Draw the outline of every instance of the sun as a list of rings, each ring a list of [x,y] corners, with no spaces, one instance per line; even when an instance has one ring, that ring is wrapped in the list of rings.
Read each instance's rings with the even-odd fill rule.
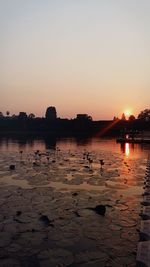
[[[125,115],[127,119],[128,119],[131,114],[131,110],[127,109],[124,111],[124,113]]]

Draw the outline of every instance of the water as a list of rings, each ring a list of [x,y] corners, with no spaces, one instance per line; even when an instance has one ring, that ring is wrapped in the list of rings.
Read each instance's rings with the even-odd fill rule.
[[[22,139],[1,138],[0,141],[0,151],[5,152],[14,152],[22,150],[28,152],[38,150],[44,151],[50,149],[56,149],[57,146],[61,149],[66,150],[76,150],[83,151],[84,149],[92,151],[108,151],[118,153],[128,158],[147,158],[149,152],[150,146],[149,144],[127,144],[129,143],[122,144],[116,143],[116,139],[114,138],[79,138],[64,138],[58,139],[50,137],[49,137],[45,139],[28,139],[20,138]]]
[[[56,163],[51,165],[51,169],[53,169],[53,178],[49,179],[50,183],[45,183],[43,177],[37,186],[55,186],[60,189],[68,188],[73,189],[77,188],[81,189],[94,190],[94,189],[99,190],[103,188],[115,188],[119,192],[125,190],[126,193],[142,193],[141,179],[143,181],[146,163],[149,151],[150,145],[146,144],[133,144],[129,143],[121,144],[117,143],[115,138],[89,138],[85,139],[66,138],[58,139],[50,137],[45,139],[1,139],[0,142],[1,159],[0,164],[0,171],[1,181],[10,184],[22,186],[22,187],[32,185],[31,180],[27,183],[26,179],[19,179],[17,182],[17,178],[24,169],[24,178],[27,167],[31,172],[35,172],[32,166],[33,161],[37,160],[34,153],[37,149],[42,153],[49,152],[49,161],[53,161]],[[7,170],[12,162],[18,165],[17,168],[16,181],[13,175],[8,175],[7,180],[3,172]],[[47,156],[42,156],[40,159],[40,169],[39,173],[42,175],[43,171],[49,173],[49,169],[45,169],[44,165],[47,161]],[[86,157],[86,153],[89,153],[89,157],[93,160],[91,166]],[[101,168],[100,159],[104,159],[104,167]],[[100,176],[105,179],[103,182],[98,180]],[[23,152],[22,157],[19,151]],[[64,175],[62,180],[62,174]],[[57,180],[56,177],[60,177]]]
[[[82,139],[67,138],[61,139],[48,138],[46,139],[34,139],[30,140],[4,139],[0,139],[0,162],[1,218],[2,232],[3,238],[1,238],[2,245],[8,247],[0,254],[6,255],[13,260],[23,259],[21,266],[28,266],[28,260],[33,256],[36,263],[43,267],[50,266],[69,266],[114,266],[116,267],[135,266],[136,258],[136,249],[139,238],[137,230],[140,228],[140,219],[139,215],[141,208],[142,195],[144,183],[145,170],[150,146],[142,144],[118,144],[115,139],[110,138],[100,139],[96,138]],[[96,214],[87,207],[94,207],[99,204],[106,205],[106,213],[105,217]],[[51,220],[53,227],[47,227],[45,231],[39,220],[39,214],[46,215]],[[16,170],[11,172],[9,169],[10,164],[15,164]],[[40,157],[35,154],[35,150],[40,150],[41,155]],[[104,165],[101,169],[100,163],[100,159],[104,159]],[[19,209],[22,213],[18,218],[15,214]],[[91,165],[87,158],[87,152],[92,161]],[[22,155],[19,151],[23,151]]]

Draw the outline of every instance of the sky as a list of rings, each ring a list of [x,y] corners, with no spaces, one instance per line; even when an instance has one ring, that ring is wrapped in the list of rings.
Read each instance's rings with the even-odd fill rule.
[[[77,113],[86,113],[92,116],[94,120],[103,119],[111,119],[115,116],[119,117],[126,110],[130,110],[130,112],[136,116],[143,110],[150,107],[150,15],[150,0],[0,0],[0,109],[5,115],[7,110],[12,114],[18,114],[21,110],[28,113],[33,113],[37,116],[44,116],[47,107],[52,105],[56,107],[58,117],[65,118],[75,118]]]

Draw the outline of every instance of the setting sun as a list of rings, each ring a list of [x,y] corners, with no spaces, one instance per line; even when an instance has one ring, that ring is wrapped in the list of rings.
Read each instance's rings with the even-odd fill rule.
[[[128,109],[124,111],[124,113],[127,119],[128,119],[131,114],[131,110]]]

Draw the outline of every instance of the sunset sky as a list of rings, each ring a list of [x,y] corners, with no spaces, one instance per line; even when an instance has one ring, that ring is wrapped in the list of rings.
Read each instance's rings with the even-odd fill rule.
[[[150,106],[150,0],[0,0],[0,110],[5,114],[8,109],[13,114],[17,114],[21,111],[26,111],[28,114],[32,112],[38,116],[45,116],[45,111],[47,106],[55,106],[59,117],[63,117],[74,118],[77,113],[86,113],[92,116],[94,120],[101,119],[112,119],[113,116],[120,116],[124,110],[130,109],[133,114],[137,116],[140,111]]]

